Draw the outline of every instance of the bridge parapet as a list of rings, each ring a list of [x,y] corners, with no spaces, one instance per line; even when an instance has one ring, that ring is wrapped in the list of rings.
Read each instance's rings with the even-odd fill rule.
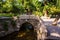
[[[18,18],[21,19],[34,19],[38,20],[38,17],[34,15],[22,15]]]

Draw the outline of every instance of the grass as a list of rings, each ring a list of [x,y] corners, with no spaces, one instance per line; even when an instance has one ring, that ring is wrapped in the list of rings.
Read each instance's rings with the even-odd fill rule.
[[[0,17],[10,17],[14,16],[14,14],[6,13],[0,13]]]

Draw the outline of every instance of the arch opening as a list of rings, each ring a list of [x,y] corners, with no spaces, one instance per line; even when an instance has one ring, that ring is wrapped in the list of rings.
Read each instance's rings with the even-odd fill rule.
[[[31,23],[27,22],[26,22],[22,24],[19,31],[18,36],[21,40],[36,40],[36,36],[37,38],[36,33],[34,30],[34,27]]]
[[[22,31],[34,30],[34,26],[30,23],[28,22],[26,22],[22,24],[20,28],[20,31],[24,30]]]

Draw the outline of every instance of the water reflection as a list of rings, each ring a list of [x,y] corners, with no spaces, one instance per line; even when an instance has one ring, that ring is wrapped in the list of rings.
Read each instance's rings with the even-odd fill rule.
[[[27,23],[22,24],[20,29],[19,32],[13,32],[13,33],[1,38],[0,39],[5,40],[36,40],[36,36],[37,38],[36,33],[37,32],[35,32],[33,27],[30,23],[26,22]]]
[[[21,39],[22,40],[36,40],[36,32],[35,32],[33,27],[32,24],[31,24],[27,22],[23,24],[22,25],[18,34],[17,37]]]

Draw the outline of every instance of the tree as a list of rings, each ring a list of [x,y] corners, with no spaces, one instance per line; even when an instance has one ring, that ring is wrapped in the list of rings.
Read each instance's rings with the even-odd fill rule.
[[[57,0],[56,3],[57,8],[59,8],[60,10],[60,0]]]
[[[0,0],[0,12],[2,12],[2,6],[3,2],[4,1]]]
[[[12,1],[13,0],[5,0],[7,1],[3,2],[2,6],[3,10],[3,13],[6,13],[11,11],[12,9],[12,3],[11,5]]]
[[[47,2],[48,1],[44,0],[44,8],[43,12],[44,16],[48,17],[48,7]]]
[[[33,11],[39,11],[43,10],[43,6],[42,8],[41,5],[42,3],[37,0],[3,0],[5,1],[0,0],[0,9],[1,7],[0,12],[5,13],[11,13],[9,12],[14,13],[27,13],[27,12],[31,14]]]

